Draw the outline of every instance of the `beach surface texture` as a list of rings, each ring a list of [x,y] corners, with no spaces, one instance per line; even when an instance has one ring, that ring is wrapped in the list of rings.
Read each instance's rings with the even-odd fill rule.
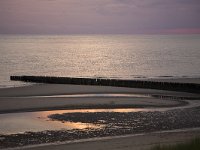
[[[107,118],[108,112],[101,112],[91,113],[92,115],[93,120],[91,121],[91,116],[88,116],[89,113],[85,112],[80,115],[79,113],[57,113],[49,115],[48,118],[63,122],[68,121],[99,124],[106,126],[104,129],[96,131],[89,131],[89,135],[87,136],[81,131],[75,131],[82,135],[78,137],[74,135],[71,140],[65,137],[66,134],[71,136],[71,134],[63,132],[59,134],[55,131],[55,133],[48,130],[48,134],[54,135],[54,138],[49,139],[44,142],[34,142],[26,141],[23,137],[27,138],[27,134],[0,134],[0,148],[4,149],[8,148],[19,149],[34,149],[38,150],[53,149],[80,149],[84,150],[97,149],[115,149],[126,150],[133,149],[137,150],[144,149],[149,149],[153,146],[159,144],[171,144],[179,142],[184,142],[192,138],[200,136],[200,117],[200,93],[192,93],[160,90],[136,88],[102,86],[82,85],[58,84],[35,84],[27,86],[0,89],[0,116],[11,114],[44,111],[61,110],[94,109],[119,109],[118,111],[110,113],[113,119]],[[114,124],[120,127],[119,120],[121,114],[123,114],[125,119],[130,117],[134,118],[139,116],[143,116],[144,120],[140,120],[141,124],[133,119],[127,123],[127,127],[132,126],[135,122],[141,126],[128,129],[117,128],[113,129],[109,128],[108,125]],[[137,109],[135,112],[131,111],[127,113],[119,113],[120,109]],[[102,115],[103,115],[105,119],[103,123],[97,118]],[[186,83],[188,79],[180,80],[180,79],[176,81],[180,81]],[[188,80],[194,83],[198,84],[199,78],[196,83],[194,80]],[[16,143],[20,141],[19,138],[22,140],[21,145]],[[46,133],[41,133],[40,131],[41,136],[46,136]],[[160,121],[164,117],[162,122],[155,119],[157,116]],[[63,136],[63,138],[55,138],[55,136]],[[155,117],[150,118],[149,120],[148,114]],[[35,137],[35,133],[28,134]],[[106,134],[102,131],[109,132],[111,134]],[[10,139],[14,139],[14,144],[12,143]],[[154,124],[149,123],[155,120]],[[118,121],[114,121],[117,117]],[[166,123],[166,127],[162,126]],[[79,119],[77,120],[76,115]],[[170,120],[170,118],[175,120]]]

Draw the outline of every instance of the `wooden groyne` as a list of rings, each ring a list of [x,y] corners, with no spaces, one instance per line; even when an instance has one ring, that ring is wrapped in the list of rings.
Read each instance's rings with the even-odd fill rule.
[[[196,93],[200,93],[200,84],[190,83],[184,83],[164,82],[147,81],[135,80],[126,80],[116,79],[96,78],[80,78],[64,77],[60,77],[40,76],[10,76],[10,80],[21,81],[28,82],[43,83],[62,84],[66,84],[85,85],[89,85],[108,86],[127,87],[133,88],[137,88],[156,89],[162,90],[177,91],[187,92]]]

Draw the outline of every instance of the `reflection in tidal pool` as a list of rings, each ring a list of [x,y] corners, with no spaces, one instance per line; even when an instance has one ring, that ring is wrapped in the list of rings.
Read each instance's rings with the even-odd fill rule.
[[[126,94],[120,93],[122,94],[116,93],[109,93],[111,94],[107,93],[100,93],[96,94],[71,94],[61,95],[57,95],[41,96],[28,96],[31,97],[52,97],[50,98],[54,97],[59,98],[57,97],[62,98],[83,98],[87,97],[85,98],[94,97],[129,97],[133,98],[131,97],[147,98],[151,97],[151,95],[145,94],[147,95],[141,94],[132,94],[134,93],[130,94]]]
[[[61,121],[52,120],[48,118],[48,116],[54,114],[73,113],[77,112],[82,113],[104,112],[134,112],[143,111],[147,109],[78,109],[76,110],[62,110],[46,111],[32,112],[18,113],[4,114],[0,114],[0,121],[1,119],[0,128],[0,134],[12,134],[28,132],[28,131],[35,132],[47,130],[60,130],[65,129],[69,130],[76,129],[82,129],[82,130],[90,128],[91,129],[96,129],[101,128],[104,126],[103,125],[88,123],[75,122]]]

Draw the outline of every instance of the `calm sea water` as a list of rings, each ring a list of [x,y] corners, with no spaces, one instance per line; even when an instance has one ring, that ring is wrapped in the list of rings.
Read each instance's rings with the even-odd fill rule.
[[[0,87],[17,86],[23,83],[17,82],[9,81],[9,75],[37,75],[60,76],[83,77],[96,77],[119,78],[125,79],[146,78],[188,77],[192,78],[195,77],[200,77],[200,35],[69,35],[49,36],[27,35],[0,35]]]

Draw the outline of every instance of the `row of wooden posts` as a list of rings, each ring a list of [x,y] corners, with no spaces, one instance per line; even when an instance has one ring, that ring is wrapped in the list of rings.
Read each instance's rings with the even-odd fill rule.
[[[200,93],[200,84],[190,83],[184,83],[164,82],[147,81],[135,80],[126,80],[116,79],[96,78],[84,78],[60,77],[40,76],[10,76],[10,80],[21,81],[29,82],[42,83],[63,84],[68,84],[85,85],[89,85],[108,86],[127,87],[134,88],[138,88],[157,89],[162,90],[179,91],[195,93]]]

